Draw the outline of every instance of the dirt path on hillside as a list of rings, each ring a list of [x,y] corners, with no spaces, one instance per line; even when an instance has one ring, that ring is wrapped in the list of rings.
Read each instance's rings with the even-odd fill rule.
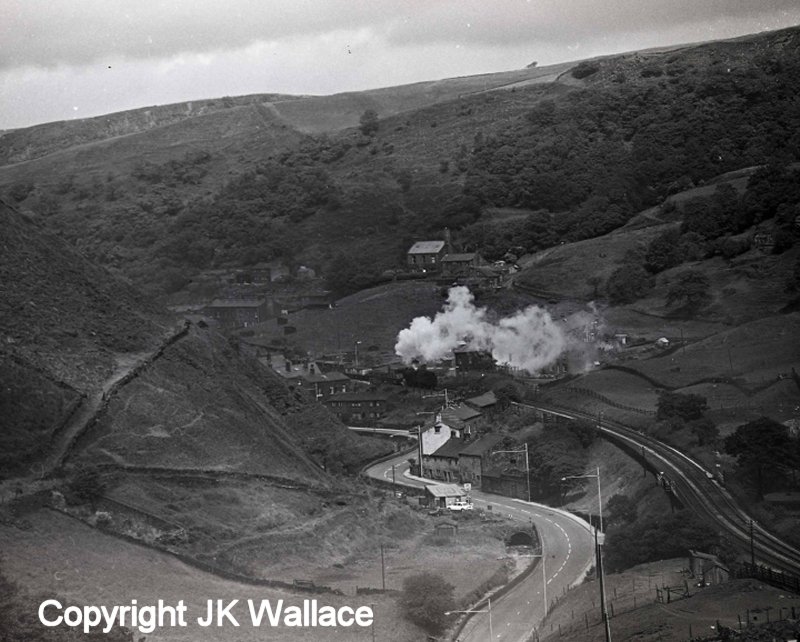
[[[14,498],[21,489],[28,493],[47,488],[53,483],[46,479],[61,466],[79,437],[94,423],[105,409],[110,399],[128,382],[134,378],[141,370],[160,358],[168,347],[186,335],[190,326],[186,321],[178,330],[174,330],[159,343],[158,347],[151,351],[119,356],[114,373],[96,390],[84,396],[78,408],[69,420],[54,437],[50,452],[44,461],[36,464],[28,477],[14,478],[0,484],[0,503],[4,503]]]

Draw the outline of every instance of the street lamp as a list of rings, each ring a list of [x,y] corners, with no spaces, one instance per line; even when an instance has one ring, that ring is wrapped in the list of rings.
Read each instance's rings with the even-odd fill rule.
[[[599,520],[599,528],[595,527],[595,540],[597,564],[597,571],[599,582],[601,613],[605,631],[605,638],[606,642],[611,642],[610,626],[607,609],[605,596],[604,575],[602,560],[602,539],[598,533],[603,531],[602,506],[601,486],[600,477],[600,470],[598,465],[595,475],[569,476],[560,478],[562,482],[572,479],[579,479],[596,478],[597,482]]]
[[[529,463],[529,458],[528,445],[526,441],[523,448],[512,450],[504,450],[492,451],[491,454],[492,455],[504,453],[520,453],[524,452],[525,456],[526,467],[527,497],[527,501],[531,502],[530,476]]]
[[[598,503],[599,523],[599,529],[602,533],[603,531],[602,500],[601,493],[600,470],[598,465],[596,468],[596,474],[592,475],[568,476],[560,478],[562,482],[572,479],[589,479],[596,478],[597,482]]]
[[[482,613],[488,613],[489,619],[489,638],[490,642],[493,642],[494,638],[493,634],[492,619],[491,598],[487,598],[488,606],[488,610],[458,610],[448,611],[443,614],[446,615],[450,615],[454,613],[463,613],[467,614]]]

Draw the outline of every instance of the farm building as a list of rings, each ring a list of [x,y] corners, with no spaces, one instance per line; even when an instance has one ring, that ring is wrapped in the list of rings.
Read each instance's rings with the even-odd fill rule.
[[[263,299],[218,299],[203,308],[204,315],[219,322],[222,326],[230,328],[248,327],[264,321],[273,316],[270,302]]]
[[[386,410],[387,396],[364,392],[352,392],[335,394],[327,398],[325,403],[337,417],[343,420],[352,420],[379,419],[385,415]]]
[[[466,496],[466,492],[461,488],[454,484],[438,484],[426,486],[426,496],[432,504],[444,508],[458,500],[462,499]]]
[[[419,241],[414,243],[407,253],[407,265],[411,270],[424,272],[435,271],[439,271],[441,262],[445,255],[445,241]]]
[[[448,253],[441,259],[441,272],[443,276],[455,277],[456,276],[469,276],[472,268],[481,265],[482,260],[479,254],[475,253]]]

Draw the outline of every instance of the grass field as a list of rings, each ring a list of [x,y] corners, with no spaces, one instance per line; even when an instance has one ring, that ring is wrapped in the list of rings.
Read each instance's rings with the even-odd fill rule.
[[[684,387],[709,377],[731,377],[740,381],[746,386],[758,386],[790,373],[792,367],[800,366],[800,344],[795,338],[800,335],[800,314],[793,313],[761,319],[713,335],[689,345],[668,355],[626,364],[670,387]]]
[[[746,626],[748,613],[753,624],[775,620],[800,606],[800,597],[752,580],[737,580],[704,588],[695,587],[696,579],[688,577],[688,560],[683,558],[638,566],[625,572],[606,576],[607,607],[610,617],[612,639],[646,642],[681,642],[702,636],[713,635],[717,624],[739,631],[739,617]],[[549,616],[540,635],[541,640],[568,639],[575,642],[592,642],[603,639],[597,582],[588,582],[564,596]],[[687,583],[691,597],[673,600],[668,603],[656,603],[656,587],[668,586],[683,590]],[[776,639],[766,637],[753,639]]]
[[[165,554],[124,542],[83,525],[67,517],[47,512],[27,515],[20,528],[6,524],[0,525],[0,543],[7,575],[25,589],[37,593],[58,593],[70,604],[125,605],[136,599],[140,605],[155,604],[162,598],[168,605],[184,600],[190,614],[202,615],[207,599],[238,600],[284,599],[287,604],[299,605],[305,596],[263,587],[255,587],[221,579],[188,566]],[[194,642],[211,638],[222,642],[257,642],[267,638],[281,642],[318,642],[321,631],[310,628],[255,628],[240,620],[243,626],[212,630],[200,628],[192,618],[187,618],[189,626],[185,628],[165,628],[146,635],[148,642]],[[410,642],[420,639],[421,631],[402,618],[392,597],[376,595],[358,597],[326,595],[320,597],[320,603],[334,606],[375,604],[375,634],[385,639]],[[323,639],[344,642],[369,642],[373,633],[368,629],[338,628],[325,630]]]

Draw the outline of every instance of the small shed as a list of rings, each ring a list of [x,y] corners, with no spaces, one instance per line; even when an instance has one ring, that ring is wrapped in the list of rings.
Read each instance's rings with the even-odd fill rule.
[[[436,523],[434,526],[434,531],[437,536],[452,537],[458,535],[458,526],[455,522],[448,520],[447,520]]]
[[[695,578],[702,582],[703,585],[711,585],[726,582],[730,579],[730,569],[721,562],[717,556],[689,549],[689,564],[691,575]]]
[[[481,410],[491,407],[497,404],[497,398],[494,391],[490,391],[474,397],[467,399],[466,403],[476,409]]]
[[[432,505],[445,508],[456,501],[465,497],[466,493],[462,488],[454,484],[435,484],[426,486],[426,495]]]

